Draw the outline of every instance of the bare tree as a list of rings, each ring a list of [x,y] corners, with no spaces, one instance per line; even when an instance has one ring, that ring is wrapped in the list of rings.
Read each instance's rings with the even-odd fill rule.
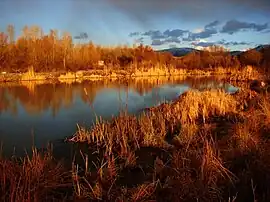
[[[22,30],[23,37],[27,39],[29,38],[29,30],[28,26],[24,26]]]
[[[9,39],[9,43],[14,43],[15,37],[15,30],[13,25],[8,25],[7,27],[7,31]]]
[[[34,25],[30,27],[31,40],[32,38],[34,41],[38,39],[39,37],[40,39],[41,31],[41,30],[39,26]]]
[[[71,49],[72,43],[72,39],[71,35],[67,32],[63,32],[62,37],[62,43],[64,51],[62,52],[64,52],[63,55],[63,64],[65,71],[66,69],[66,62],[69,51],[70,47]]]

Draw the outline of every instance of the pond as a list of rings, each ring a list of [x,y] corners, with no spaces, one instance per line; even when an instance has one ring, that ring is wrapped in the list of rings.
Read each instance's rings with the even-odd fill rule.
[[[202,90],[212,88],[218,88],[223,89],[229,93],[234,92],[238,89],[215,78],[211,77],[201,78],[155,78],[124,80],[108,80],[60,83],[48,83],[24,82],[19,84],[13,83],[0,84],[0,140],[3,146],[2,150],[3,154],[9,156],[14,153],[19,156],[24,154],[25,150],[29,151],[33,145],[39,148],[45,148],[48,142],[52,142],[63,141],[67,137],[72,135],[76,132],[77,124],[84,126],[91,127],[96,120],[96,117],[101,117],[108,120],[117,115],[124,110],[132,114],[139,114],[144,108],[154,106],[165,101],[171,101],[175,99],[184,92],[190,89],[195,89]]]

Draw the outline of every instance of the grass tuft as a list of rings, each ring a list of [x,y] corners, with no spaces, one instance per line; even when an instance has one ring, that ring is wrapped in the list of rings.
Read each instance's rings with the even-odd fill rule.
[[[49,151],[44,154],[42,154],[35,149],[33,149],[31,157],[27,155],[25,158],[20,159],[16,158],[10,159],[0,159],[0,197],[1,201],[44,201],[56,198],[65,195],[65,193],[56,193],[60,188],[64,188],[68,189],[72,187],[68,179],[69,177],[68,172],[66,172],[61,163],[54,162],[52,157],[52,153]]]

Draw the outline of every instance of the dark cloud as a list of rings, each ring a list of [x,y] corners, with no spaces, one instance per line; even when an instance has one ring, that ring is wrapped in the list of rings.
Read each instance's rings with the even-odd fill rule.
[[[204,30],[201,31],[196,33],[192,32],[189,32],[189,33],[188,37],[186,37],[182,40],[187,41],[192,41],[196,40],[209,38],[214,35],[218,33],[216,26],[220,24],[220,22],[216,20],[204,26]]]
[[[88,39],[88,34],[85,32],[80,33],[79,35],[75,36],[74,35],[74,39]]]
[[[170,37],[163,40],[159,39],[156,39],[152,40],[152,41],[151,45],[154,46],[158,46],[166,44],[175,43],[180,44],[181,42],[181,40],[179,38],[175,37]]]
[[[213,42],[194,42],[192,43],[191,44],[191,45],[201,47],[207,47],[212,46],[217,44]]]
[[[130,33],[129,35],[130,37],[139,36],[145,36],[149,37],[152,41],[152,45],[155,46],[166,44],[175,43],[181,43],[181,41],[192,41],[200,39],[205,39],[210,37],[213,35],[218,33],[216,27],[219,23],[219,21],[213,21],[205,26],[205,29],[197,33],[194,33],[188,30],[176,29],[168,30],[170,29],[164,30],[166,31],[154,30],[150,30],[143,33],[135,32]]]
[[[139,43],[143,44],[144,42],[144,38],[142,37],[135,39],[135,43]]]
[[[235,4],[242,5],[242,6],[250,9],[256,11],[256,10],[268,12],[266,13],[270,14],[268,13],[270,10],[270,1],[268,0],[244,0],[246,1],[240,0],[230,0],[228,1],[233,1]]]
[[[191,45],[205,47],[213,45],[233,46],[242,45],[249,45],[252,43],[244,42],[228,42],[224,40],[219,41],[215,42],[202,42],[202,39],[208,39],[215,35],[219,33],[227,33],[232,34],[238,31],[245,30],[249,30],[262,31],[266,32],[269,31],[268,24],[259,24],[244,22],[233,20],[226,22],[220,31],[219,28],[222,22],[215,20],[205,25],[201,31],[197,32],[193,32],[188,30],[176,29],[162,31],[160,30],[150,30],[146,32],[142,33],[136,32],[130,33],[129,36],[138,36],[149,37],[152,41],[151,45],[156,46],[167,44],[174,44],[172,43],[180,44],[182,41],[187,42],[191,42]]]
[[[150,30],[142,34],[144,36],[148,36],[153,40],[166,38],[166,37],[161,31],[157,30]]]
[[[248,16],[250,14],[258,14],[263,16],[270,17],[270,0],[244,0],[215,0],[217,1],[209,0],[204,0],[203,3],[199,0],[192,0],[188,1],[184,0],[146,0],[104,0],[109,3],[120,12],[126,15],[127,17],[140,23],[144,28],[151,24],[152,21],[158,18],[167,18],[168,16],[181,19],[182,20],[188,21],[205,22],[213,18],[214,15],[216,19],[223,21],[223,20],[228,20],[228,14],[230,18],[236,18],[244,16]]]
[[[217,20],[216,20],[212,22],[206,25],[205,24],[205,29],[210,29],[214,28],[221,23]]]
[[[141,33],[139,32],[131,32],[129,35],[129,37],[139,36]]]
[[[270,29],[268,29],[261,32],[262,33],[270,33]]]
[[[187,41],[190,42],[202,39],[206,39],[211,37],[214,35],[219,33],[219,31],[216,26],[221,25],[219,21],[215,20],[215,21],[208,23],[210,24],[205,25],[203,30],[199,32],[193,32],[186,30],[179,29],[169,30],[162,32],[158,30],[145,32],[144,35],[146,36],[150,36],[152,40],[163,39],[164,44],[165,42],[170,43],[170,41],[175,41],[173,42],[180,43],[176,40],[177,38],[180,42],[180,37],[183,41]],[[226,23],[222,28],[220,32],[221,33],[225,33],[232,34],[239,31],[246,30],[264,31],[268,32],[268,24],[258,24],[254,23],[242,22],[235,20],[231,20],[226,22]],[[174,38],[174,40],[169,40],[169,36]],[[154,44],[157,43],[156,41]]]
[[[243,42],[245,41],[240,42],[232,41],[228,42],[224,40],[220,40],[222,41],[217,42],[217,44],[225,46],[230,46],[245,45],[250,45],[253,43],[249,42]]]
[[[152,40],[152,41],[151,45],[154,46],[159,46],[164,44],[165,42],[159,39],[156,39]]]
[[[259,24],[253,23],[243,22],[235,20],[229,20],[231,21],[227,21],[225,25],[222,28],[221,33],[227,33],[232,35],[233,34],[240,31],[244,31],[248,30],[248,31],[252,30],[257,31],[262,31],[268,28],[268,24],[267,23],[263,24]]]
[[[179,38],[175,37],[172,37],[168,38],[164,41],[167,43],[181,43],[181,40]]]
[[[187,30],[175,29],[173,30],[167,30],[163,32],[164,35],[170,37],[181,37],[186,34],[190,32]]]
[[[192,41],[200,39],[205,39],[211,37],[213,35],[218,33],[219,32],[215,29],[206,29],[202,31],[201,32],[195,33],[190,32],[188,37],[183,39],[184,40],[188,41]]]
[[[187,30],[175,29],[173,30],[167,30],[163,32],[162,32],[158,30],[150,30],[141,34],[141,35],[150,37],[152,40],[156,40],[165,39],[165,41],[174,41],[178,43],[178,39],[176,38],[184,36],[186,34],[190,32]],[[136,33],[130,33],[129,36],[135,36],[138,34]]]

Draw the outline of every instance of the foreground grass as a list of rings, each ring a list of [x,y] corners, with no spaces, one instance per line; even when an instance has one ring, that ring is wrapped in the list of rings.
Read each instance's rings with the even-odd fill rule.
[[[65,189],[72,187],[70,174],[68,173],[60,162],[57,163],[53,158],[51,152],[49,151],[43,154],[38,152],[35,148],[30,156],[24,158],[0,159],[0,197],[1,201],[5,201],[9,202],[18,201],[26,202],[31,201],[45,201],[62,200],[67,196]]]
[[[79,127],[77,133],[68,140],[85,146],[80,152],[80,158],[73,162],[71,172],[61,171],[61,167],[54,163],[54,167],[45,166],[49,162],[53,162],[52,158],[38,156],[21,161],[1,159],[1,189],[6,201],[13,201],[14,197],[19,201],[41,201],[49,196],[65,198],[60,185],[65,185],[66,190],[73,190],[70,194],[73,200],[84,199],[92,201],[100,200],[107,201],[269,201],[270,193],[269,179],[270,179],[269,132],[270,110],[269,97],[246,91],[241,91],[232,96],[220,91],[211,90],[203,92],[192,91],[184,94],[172,104],[163,104],[157,107],[149,109],[138,117],[128,115],[124,113],[110,122],[98,120],[95,126],[90,131]],[[19,185],[7,182],[20,182],[19,178],[23,180]],[[64,179],[72,184],[73,189]],[[42,179],[42,183],[34,179]],[[8,161],[10,166],[5,166]],[[14,171],[9,168],[14,166]]]
[[[102,182],[92,185],[102,190],[97,196],[96,189],[89,189],[90,198],[101,198],[105,200],[113,200],[120,197],[123,201],[135,200],[182,201],[251,201],[267,201],[269,197],[269,187],[268,183],[270,167],[268,158],[269,142],[266,135],[269,130],[267,123],[269,119],[269,104],[267,96],[263,97],[248,91],[242,91],[230,96],[222,92],[213,90],[204,92],[187,92],[172,104],[163,104],[158,107],[150,109],[138,118],[124,114],[110,122],[99,121],[94,128],[88,131],[80,127],[77,134],[70,140],[76,142],[86,142],[92,148],[97,148],[101,156],[105,156],[104,165],[99,168],[98,172],[107,173],[107,175],[98,177]],[[122,186],[127,187],[123,191]],[[116,195],[111,194],[115,191]]]

